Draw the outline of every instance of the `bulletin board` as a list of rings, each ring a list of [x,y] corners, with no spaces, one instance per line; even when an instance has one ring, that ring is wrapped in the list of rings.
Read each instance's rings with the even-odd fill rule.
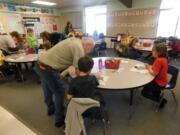
[[[66,25],[67,21],[70,21],[72,24],[74,29],[77,29],[82,31],[82,13],[80,12],[69,12],[67,13],[62,13],[60,18],[61,22],[61,31],[63,32]]]
[[[59,20],[60,18],[59,17],[55,17],[51,16],[52,17],[44,17],[46,16],[40,18],[41,28],[41,29],[49,32],[56,32],[60,31],[60,24]]]
[[[117,11],[108,12],[107,17],[107,35],[113,36],[117,34],[118,33],[128,32],[132,35],[137,36],[150,37],[154,37],[155,34],[156,36],[157,27],[158,23],[159,11],[158,9],[153,8],[151,9],[133,9],[129,10]]]
[[[40,33],[43,31],[53,32],[57,32],[60,31],[60,17],[44,15],[40,15],[26,14],[25,14],[7,13],[9,12],[2,13],[0,11],[0,32],[3,33],[8,33],[14,31],[18,31],[20,33],[25,33],[25,30],[24,25],[22,19],[24,17],[38,17],[40,18],[40,22],[35,26],[36,32],[37,30],[39,34]]]
[[[60,17],[56,16],[52,16],[38,15],[28,14],[30,15],[25,14],[21,16],[26,17],[36,17],[40,18],[40,22],[37,24],[36,28],[39,34],[40,33],[44,31],[51,32],[59,32],[60,30]]]
[[[0,32],[3,33],[8,33],[12,31],[17,31],[20,33],[25,33],[26,27],[25,29],[24,24],[23,17],[38,17],[40,18],[40,22],[34,24],[35,33],[40,33],[43,31],[53,32],[57,32],[60,31],[60,18],[57,16],[53,16],[53,14],[54,10],[51,8],[44,8],[20,5],[16,5],[11,3],[0,3]]]

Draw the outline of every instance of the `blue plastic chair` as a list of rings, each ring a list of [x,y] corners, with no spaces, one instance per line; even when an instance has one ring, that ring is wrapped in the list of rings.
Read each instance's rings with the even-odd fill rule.
[[[175,102],[176,106],[178,106],[178,104],[174,91],[174,89],[176,85],[178,77],[179,69],[173,66],[169,65],[168,68],[168,74],[172,75],[171,76],[171,79],[170,80],[164,89],[161,90],[161,97],[159,105],[160,105],[163,100],[165,94],[165,90],[166,91],[172,92],[171,93]]]
[[[107,57],[107,46],[106,42],[103,42],[97,46],[96,49],[96,50],[98,54],[98,58],[99,56],[101,55],[99,54],[104,52]]]

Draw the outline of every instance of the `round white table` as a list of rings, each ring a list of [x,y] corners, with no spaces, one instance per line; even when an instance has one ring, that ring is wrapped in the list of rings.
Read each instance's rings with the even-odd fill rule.
[[[114,58],[116,59],[120,59],[121,61],[120,66],[118,70],[113,70],[105,69],[104,64],[105,60],[111,58],[105,57],[102,57],[98,58],[94,58],[94,66],[92,70],[92,74],[95,74],[100,81],[100,85],[97,87],[100,89],[104,89],[114,91],[125,90],[129,90],[130,92],[130,100],[129,104],[132,105],[133,103],[133,91],[137,88],[141,87],[153,81],[154,77],[148,73],[148,71],[144,68],[142,68],[144,65],[142,62],[130,59],[120,58]],[[102,59],[103,63],[103,69],[101,70],[99,70],[98,65],[99,58],[100,59]],[[142,67],[140,69],[136,67]]]
[[[34,62],[36,62],[38,60],[38,56],[44,53],[46,51],[43,49],[39,49],[39,50],[38,54],[27,54],[23,53],[19,54],[15,54],[9,55],[5,57],[5,62],[12,63],[26,63],[31,62],[29,63]]]
[[[136,49],[140,51],[147,52],[152,52],[152,49],[154,45],[154,41],[156,40],[153,39],[139,39],[139,45],[135,46],[135,50]],[[148,47],[144,47],[143,44],[144,44],[147,43],[151,45]]]
[[[40,55],[44,53],[45,51],[46,50],[40,49],[38,54],[27,54],[23,53],[19,54],[15,54],[9,55],[5,57],[5,62],[10,63],[14,63],[17,69],[18,73],[20,76],[22,81],[24,81],[24,76],[18,65],[20,63],[32,63],[37,61],[39,56]]]
[[[142,45],[138,46],[135,46],[135,50],[136,49],[140,51],[147,52],[152,52],[153,45],[149,46],[150,47],[145,47]]]
[[[94,62],[94,66],[92,70],[92,74],[96,75],[100,83],[101,84],[97,87],[100,89],[108,90],[111,91],[115,91],[128,90],[130,93],[130,102],[129,100],[130,110],[129,119],[131,119],[132,115],[131,109],[133,104],[133,100],[134,90],[147,84],[153,81],[154,77],[151,75],[149,73],[144,66],[144,63],[135,60],[122,58],[114,58],[116,59],[120,59],[121,61],[120,66],[118,70],[113,70],[105,69],[105,67],[104,63],[106,59],[111,59],[107,57],[100,57],[98,58],[93,58]],[[103,63],[103,69],[101,70],[99,70],[98,65],[99,58],[100,59],[102,59]]]
[[[151,75],[150,75],[146,69],[137,70],[137,69],[133,67],[138,66],[144,66],[144,63],[135,60],[122,58],[116,58],[114,59],[119,59],[121,60],[119,69],[117,70],[113,70],[105,69],[104,65],[103,68],[100,72],[98,66],[98,61],[100,58],[94,58],[94,66],[92,70],[92,73],[99,76],[103,75],[106,79],[105,83],[103,85],[99,85],[98,87],[104,89],[118,90],[131,89],[137,88],[145,85],[152,81],[155,78]],[[106,59],[111,59],[107,57],[101,57],[102,60],[103,62],[104,63]]]
[[[5,57],[5,62],[12,63],[24,63],[33,62],[37,61],[38,57],[38,54],[27,54],[29,55],[23,54],[11,54],[13,55],[9,55]]]
[[[152,52],[152,51],[154,44],[150,45],[152,46],[144,47],[143,45],[139,45],[135,46],[135,50],[136,49],[143,52]],[[172,50],[171,47],[167,46],[167,50],[170,51]]]

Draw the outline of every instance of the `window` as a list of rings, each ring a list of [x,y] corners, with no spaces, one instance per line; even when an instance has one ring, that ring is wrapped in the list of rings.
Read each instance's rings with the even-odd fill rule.
[[[180,15],[179,17],[177,27],[176,31],[176,35],[179,39],[180,37]]]
[[[160,14],[159,19],[158,30],[157,35],[160,36],[167,37],[176,35],[175,34],[176,28],[178,17],[179,14],[175,11],[177,10],[163,10],[165,11],[161,11]]]
[[[179,8],[180,2],[179,0],[162,0],[160,9],[178,9]]]
[[[86,29],[86,33],[89,33],[91,35],[93,34],[95,30],[99,33],[102,33],[106,34],[106,14],[107,10],[105,5],[101,6],[97,6],[89,7],[85,8],[85,21]]]
[[[161,7],[161,9],[159,19],[158,25],[157,36],[169,37],[170,36],[178,36],[178,37],[180,36],[179,33],[180,33],[178,29],[180,24],[180,18],[179,20],[180,15],[180,11],[178,7],[180,5],[180,1],[178,0],[162,0]]]

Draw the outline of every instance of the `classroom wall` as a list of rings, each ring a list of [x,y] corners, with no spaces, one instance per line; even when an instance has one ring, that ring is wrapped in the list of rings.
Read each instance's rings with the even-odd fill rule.
[[[43,31],[53,32],[56,31],[60,31],[60,17],[56,16],[45,15],[29,14],[21,14],[13,12],[1,12],[0,10],[0,28],[2,33],[8,33],[14,31],[18,31],[20,33],[26,33],[25,30],[25,28],[23,22],[23,17],[35,17],[40,18],[40,23],[38,24],[38,28],[36,28],[37,33],[41,33]],[[54,30],[54,27],[57,27],[57,30]]]
[[[108,12],[111,11],[126,10],[128,8],[124,5],[118,0],[114,0],[112,1],[107,2],[107,10]]]
[[[60,9],[61,15],[60,24],[61,30],[63,30],[65,26],[67,21],[71,21],[73,25],[75,25],[75,29],[77,26],[77,28],[81,28],[82,31],[85,31],[85,27],[84,12],[84,8],[86,7],[80,6],[78,7],[66,8]],[[123,10],[127,9],[126,6],[125,6],[118,0],[113,0],[108,2],[107,3],[107,11],[112,11]],[[76,18],[76,20],[72,20],[74,19],[69,17],[71,16],[70,14],[72,13],[73,15],[73,12],[78,13],[81,15],[81,19],[80,17],[77,13],[77,17],[74,17],[79,19],[78,22]],[[79,25],[76,24],[77,22]],[[93,4],[92,6],[94,6]]]
[[[74,12],[82,12],[84,7],[80,6],[79,7],[75,7],[67,8],[61,8],[60,11],[61,13]]]
[[[128,8],[124,5],[118,0],[110,0],[112,1],[108,1],[106,4],[107,6],[107,10],[110,11],[124,10]],[[62,13],[64,13],[67,12],[65,13],[70,12],[83,12],[83,11],[85,7],[86,6],[82,7],[84,6],[80,6],[78,7],[66,8],[60,9],[61,14]],[[91,5],[94,6],[96,5]]]
[[[0,1],[0,32],[4,33],[8,33],[12,31],[17,31],[20,33],[26,33],[25,30],[24,24],[23,17],[33,17],[40,18],[40,23],[36,23],[36,24],[38,27],[35,26],[35,30],[38,36],[39,34],[39,33],[45,30],[49,32],[59,31],[60,29],[59,23],[60,23],[59,17],[60,15],[60,10],[56,8],[46,10],[47,11],[45,14],[45,9],[42,7],[43,8],[35,7],[29,7],[21,5],[16,5],[9,3],[1,3]],[[53,13],[52,11],[53,9]]]
[[[78,29],[82,31],[84,31],[83,26],[83,12],[84,8],[81,6],[77,7],[67,8],[60,9],[61,14],[60,19],[60,32],[64,32],[64,29],[66,25],[67,21],[71,21],[71,24],[72,22],[74,28],[77,30]]]
[[[54,8],[53,11],[53,16],[61,16],[61,12],[60,9]]]
[[[114,35],[118,33],[118,31],[121,32],[125,31],[124,32],[128,31],[132,34],[136,36],[151,37],[155,37],[156,35],[158,23],[159,13],[159,9],[161,4],[161,0],[133,0],[132,7],[133,8],[128,8],[118,1],[109,2],[108,7],[108,16],[111,12],[113,14],[114,12],[115,16],[107,17],[108,18],[107,21],[107,34],[110,35]],[[138,10],[136,9],[149,10],[157,10],[155,15],[149,15],[135,16],[129,15],[131,16],[122,16],[116,15],[127,11]],[[108,27],[109,22],[111,22],[115,24],[115,25],[120,25],[120,27],[118,26],[116,28],[116,26],[112,28],[113,27]],[[134,28],[128,27],[122,27],[123,23],[125,26],[125,24],[129,25],[132,24]],[[153,24],[153,27],[149,27],[148,24]],[[136,25],[142,25],[137,27],[136,26]]]
[[[161,0],[133,0],[132,7],[135,8],[160,8]]]
[[[148,8],[144,9],[144,8],[142,9],[133,9],[117,11],[113,11],[108,13],[107,16],[107,35],[111,36],[115,35],[119,33],[129,32],[131,35],[141,37],[154,37],[155,34],[156,36],[157,22],[159,14],[159,10],[155,8]]]
[[[128,8],[124,5],[118,0],[113,0],[106,3],[107,7],[107,14],[115,12],[122,12],[134,9],[156,9],[158,10],[160,6],[161,2],[161,0],[133,0],[132,7],[133,8]],[[138,28],[135,29],[137,30],[133,30],[133,28],[128,28],[127,30],[131,32],[131,31],[135,31],[131,34],[135,34],[135,32],[138,32],[137,36],[141,36],[144,34],[145,37],[154,37],[156,36],[157,24],[158,19],[159,15],[158,12],[153,18],[152,22],[154,22],[154,25],[153,30],[148,30],[145,33],[144,29]],[[81,26],[83,31],[85,31],[85,27],[84,12],[84,7],[80,6],[81,7],[65,8],[60,10],[61,14],[65,14],[64,15],[68,13],[78,12],[81,13],[81,18],[78,18],[79,22],[79,24],[83,26]],[[143,25],[148,22],[145,21],[150,19],[150,17],[148,16],[142,16],[140,21]],[[120,19],[122,23],[128,22],[127,17],[113,17],[114,20],[116,20]],[[118,29],[115,28],[113,28],[117,30],[116,31],[116,32],[112,32],[112,28],[110,31],[108,27],[107,29],[107,33],[114,36]],[[130,17],[129,22],[130,23],[139,23],[138,20],[137,21],[133,21],[137,19],[130,19],[133,17]],[[61,23],[63,28],[66,25],[63,23],[67,22],[65,21]],[[126,30],[124,28],[119,32],[122,32],[122,30]],[[152,28],[147,28],[150,29]],[[149,31],[149,33],[147,32]],[[111,32],[108,32],[109,31]]]

